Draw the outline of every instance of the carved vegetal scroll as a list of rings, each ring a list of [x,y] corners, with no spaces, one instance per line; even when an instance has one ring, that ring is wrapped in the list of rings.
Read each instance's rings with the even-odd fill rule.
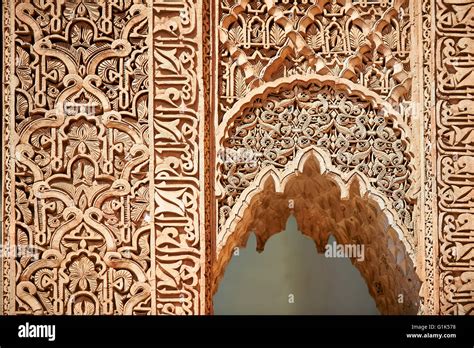
[[[224,119],[223,125],[219,128],[220,154],[217,177],[220,194],[218,203],[219,223],[218,242],[223,242],[231,231],[229,227],[237,217],[240,207],[246,200],[246,193],[259,188],[253,182],[262,170],[269,168],[276,171],[284,171],[302,150],[311,147],[321,148],[325,151],[333,168],[347,177],[356,173],[367,178],[370,186],[386,198],[405,231],[405,238],[413,244],[412,225],[413,199],[409,192],[411,184],[411,161],[406,128],[397,113],[373,93],[364,91],[345,79],[325,77],[318,75],[309,75],[303,77],[297,76],[276,81],[255,91],[252,96],[237,103]]]
[[[420,294],[421,296],[421,313],[426,314],[434,314],[438,313],[438,306],[439,290],[435,287],[436,263],[436,249],[435,244],[437,239],[435,227],[436,213],[435,205],[436,193],[435,171],[434,164],[435,159],[432,153],[432,135],[431,130],[435,122],[432,118],[432,106],[433,100],[432,91],[434,87],[433,75],[432,18],[432,0],[423,0],[420,4],[420,12],[422,13],[421,24],[421,35],[422,49],[424,53],[422,67],[419,71],[422,88],[420,92],[421,93],[422,113],[421,117],[422,121],[423,138],[420,142],[420,163],[423,171],[422,178],[423,184],[422,189],[423,211],[424,213],[419,217],[423,232],[420,244],[424,247],[421,266],[423,270],[424,279],[423,290]]]
[[[6,219],[3,245],[30,246],[30,254],[18,254],[4,260],[4,298],[3,309],[5,313],[62,314],[144,314],[152,312],[152,274],[149,270],[154,268],[149,202],[150,182],[148,63],[149,6],[144,2],[98,3],[69,1],[65,2],[6,2],[12,17],[7,17],[4,25],[14,29],[5,37],[13,47],[9,62],[13,71],[10,77],[12,105],[4,121],[7,131],[5,142],[10,147],[5,164],[8,183],[4,194]]]
[[[71,1],[4,1],[5,76],[5,134],[3,211],[4,221],[3,246],[14,246],[16,252],[3,259],[3,313],[8,314],[190,314],[203,312],[204,256],[204,234],[198,201],[202,196],[199,150],[201,129],[199,115],[203,96],[199,96],[200,48],[195,39],[198,35],[200,3],[180,2],[173,6],[165,1]],[[175,38],[177,34],[188,37],[186,43]],[[29,247],[28,253],[18,251],[19,247]]]

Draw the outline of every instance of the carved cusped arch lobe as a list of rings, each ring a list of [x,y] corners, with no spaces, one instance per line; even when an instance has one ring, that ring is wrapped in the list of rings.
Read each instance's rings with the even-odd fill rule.
[[[215,287],[230,257],[232,248],[245,243],[250,230],[255,230],[260,250],[270,236],[284,229],[290,211],[288,199],[300,206],[294,210],[300,230],[313,238],[321,251],[330,233],[338,240],[345,244],[355,240],[370,245],[386,260],[390,257],[395,257],[394,265],[405,262],[403,269],[412,273],[405,281],[415,283],[406,285],[412,299],[410,308],[400,312],[414,312],[416,306],[418,281],[414,271],[414,245],[412,217],[415,202],[410,191],[412,181],[412,161],[407,128],[396,111],[373,92],[342,78],[323,76],[314,74],[281,79],[259,88],[236,104],[226,115],[218,131],[217,197],[218,217],[218,228],[216,244]],[[382,312],[399,312],[392,305],[382,304],[375,294],[377,290],[370,290]],[[333,205],[323,199],[325,185],[329,186],[337,199]],[[397,271],[390,276],[403,282],[404,277]],[[375,279],[361,271],[369,282],[383,284]],[[347,211],[342,218],[338,212],[342,205]],[[379,221],[377,227],[370,226],[370,219]],[[400,252],[393,254],[390,250],[395,244]],[[300,205],[313,207],[304,209]],[[393,297],[388,302],[395,303]],[[328,223],[321,224],[321,219]]]
[[[363,260],[352,258],[352,262],[366,281],[369,291],[381,313],[386,314],[416,314],[419,304],[420,280],[414,267],[415,259],[413,251],[407,243],[398,226],[390,209],[385,206],[383,197],[369,192],[366,179],[356,173],[346,180],[336,173],[328,171],[324,152],[316,148],[310,148],[300,152],[298,156],[283,173],[268,167],[261,172],[255,180],[259,188],[245,195],[245,200],[228,228],[233,232],[225,236],[225,240],[218,240],[218,257],[213,266],[214,279],[211,290],[215,293],[236,247],[245,246],[251,231],[255,232],[257,240],[257,251],[263,251],[266,242],[271,236],[284,230],[289,216],[294,214],[300,231],[314,240],[317,250],[323,252],[330,236],[334,236],[338,244],[352,248],[356,245],[363,246]],[[403,303],[398,302],[402,295]]]

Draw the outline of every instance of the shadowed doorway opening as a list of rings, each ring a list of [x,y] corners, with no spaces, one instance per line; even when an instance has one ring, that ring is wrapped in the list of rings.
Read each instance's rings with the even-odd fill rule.
[[[257,253],[255,233],[250,235],[246,248],[237,248],[214,297],[214,314],[271,314],[278,315],[319,314],[323,315],[338,314],[380,314],[363,278],[348,258],[328,257],[323,254],[318,253],[312,240],[298,231],[295,217],[289,217],[285,231],[274,236],[268,240],[263,253]],[[334,237],[329,237],[329,245],[332,246],[335,241]]]

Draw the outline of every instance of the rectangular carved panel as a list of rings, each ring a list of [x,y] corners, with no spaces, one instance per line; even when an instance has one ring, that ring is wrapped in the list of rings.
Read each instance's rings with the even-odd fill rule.
[[[3,313],[8,314],[197,314],[204,312],[204,279],[205,239],[203,226],[201,152],[203,127],[199,114],[202,110],[200,45],[196,39],[200,34],[200,4],[187,1],[72,1],[41,1],[4,1],[4,56],[6,68],[4,76],[4,128],[3,244],[9,255],[3,259]]]
[[[437,222],[438,234],[433,237],[439,238],[439,285],[440,298],[439,311],[446,314],[474,314],[474,142],[474,38],[473,25],[474,1],[459,0],[455,1],[437,0],[434,7],[436,22],[435,36],[436,102],[435,106],[436,122],[436,172],[438,196],[437,207]]]
[[[433,74],[433,41],[432,4],[433,0],[424,0],[420,3],[422,16],[421,21],[421,35],[422,41],[421,50],[424,52],[421,77],[422,89],[422,116],[423,138],[420,155],[423,159],[423,206],[422,211],[425,213],[421,215],[423,230],[422,244],[424,248],[424,252],[420,258],[423,260],[422,267],[425,280],[422,296],[422,313],[427,314],[436,314],[438,306],[439,292],[436,288],[435,282],[436,266],[437,244],[435,228],[436,212],[436,190],[434,161],[434,157],[432,144],[433,140],[432,129],[434,123],[432,112],[433,97],[432,92],[434,87]]]
[[[153,3],[153,64],[154,116],[153,120],[154,176],[154,224],[157,237],[156,241],[157,279],[156,287],[158,312],[165,314],[195,314],[204,313],[205,307],[205,267],[204,191],[203,151],[204,137],[204,107],[203,102],[201,22],[202,18],[200,1],[168,0],[160,0]]]

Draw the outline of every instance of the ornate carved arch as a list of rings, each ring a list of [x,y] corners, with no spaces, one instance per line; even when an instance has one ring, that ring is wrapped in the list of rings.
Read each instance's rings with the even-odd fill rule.
[[[257,250],[262,251],[266,242],[271,236],[284,230],[288,218],[292,213],[296,218],[299,231],[313,239],[319,252],[323,252],[331,234],[336,238],[338,244],[347,245],[363,245],[365,249],[365,259],[361,262],[351,259],[354,265],[365,279],[372,297],[381,313],[386,314],[413,314],[417,312],[419,304],[420,281],[414,267],[415,261],[414,252],[406,240],[395,220],[393,210],[386,205],[387,201],[384,197],[370,192],[368,180],[356,172],[346,179],[330,169],[331,165],[327,163],[327,154],[320,149],[313,147],[302,151],[285,171],[279,171],[266,166],[255,180],[255,190],[246,194],[244,202],[228,228],[233,232],[224,241],[217,240],[218,256],[213,268],[214,278],[212,291],[215,292],[236,247],[245,246],[251,231],[255,232],[257,239]]]
[[[321,251],[330,233],[335,233],[337,239],[347,243],[352,238],[381,240],[379,253],[391,243],[398,243],[404,259],[411,265],[411,279],[415,279],[413,267],[415,263],[412,215],[415,202],[409,190],[413,187],[412,172],[412,157],[408,138],[409,132],[400,115],[378,95],[364,87],[342,78],[314,74],[280,79],[257,89],[238,102],[225,115],[217,133],[219,148],[217,169],[218,229],[216,244],[217,263],[214,269],[216,282],[222,275],[234,247],[245,243],[250,229],[255,228],[260,249],[271,235],[283,230],[290,211],[287,200],[302,200],[299,204],[315,206],[313,213],[310,209],[294,208],[302,233],[312,236]],[[325,193],[316,190],[309,201],[302,198],[308,196],[307,192],[290,188],[300,185],[311,187],[321,185],[328,177],[332,182],[332,188],[339,198],[338,203],[322,202],[319,197]],[[336,211],[346,204],[358,212],[347,225]],[[377,298],[375,290],[371,290],[382,312],[394,312],[395,301],[388,307]],[[411,310],[415,308],[417,293],[410,283],[405,285],[412,297]],[[376,218],[380,220],[380,228],[374,230],[366,222]],[[372,212],[365,219],[362,205],[372,206]],[[346,224],[342,232],[337,232],[341,223]],[[371,284],[382,284],[367,276]],[[319,225],[318,218],[328,222]],[[403,278],[400,273],[391,279]],[[352,234],[351,228],[360,231]],[[326,179],[318,181],[322,174]],[[309,158],[316,159],[315,165]],[[268,213],[272,218],[264,217]]]
[[[411,195],[413,181],[410,177],[412,156],[409,151],[408,130],[401,118],[393,108],[374,93],[345,79],[314,74],[281,79],[257,89],[239,102],[225,115],[224,120],[218,130],[218,143],[220,147],[217,174],[218,215],[219,229],[217,243],[223,242],[231,231],[231,226],[239,216],[239,211],[250,193],[259,189],[256,178],[269,167],[280,173],[291,168],[300,151],[313,147],[324,149],[324,157],[329,171],[340,176],[342,181],[348,181],[356,172],[361,174],[368,190],[383,199],[403,233],[409,245],[413,243],[412,218],[414,200]]]

